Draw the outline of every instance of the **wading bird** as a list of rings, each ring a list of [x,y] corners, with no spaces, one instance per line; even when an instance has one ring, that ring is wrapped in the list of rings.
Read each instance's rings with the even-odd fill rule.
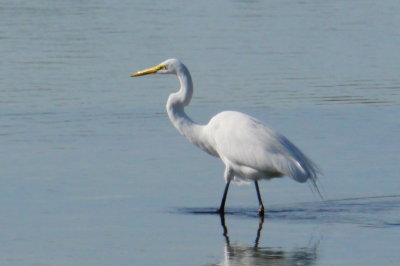
[[[226,184],[221,203],[217,212],[223,215],[228,191],[231,181],[250,181],[254,182],[259,203],[259,215],[264,216],[264,208],[259,189],[258,180],[288,176],[299,182],[303,183],[309,180],[315,190],[319,192],[316,182],[319,174],[317,166],[309,159],[291,142],[284,136],[267,127],[258,120],[246,114],[234,111],[224,111],[211,118],[208,124],[204,125],[197,124],[185,113],[184,108],[190,103],[193,93],[193,82],[188,69],[183,63],[176,59],[168,59],[160,64],[131,75],[133,77],[156,73],[161,74],[176,74],[180,83],[180,89],[176,92],[169,95],[166,106],[169,118],[177,130],[192,143],[211,155],[220,158],[225,166],[224,176]]]

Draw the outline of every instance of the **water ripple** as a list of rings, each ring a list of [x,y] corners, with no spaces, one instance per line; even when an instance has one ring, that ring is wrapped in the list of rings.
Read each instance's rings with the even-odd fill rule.
[[[304,222],[323,223],[327,224],[332,223],[342,223],[355,224],[360,226],[375,227],[379,228],[384,227],[396,227],[400,226],[400,218],[399,214],[400,206],[400,195],[390,195],[388,196],[368,197],[349,199],[343,199],[329,200],[318,202],[310,202],[286,205],[278,206],[272,206],[266,211],[266,220],[284,220],[288,222]],[[257,210],[253,208],[227,208],[226,215],[253,218],[258,218]],[[177,208],[176,212],[184,214],[192,214],[196,215],[207,214],[216,214],[216,208],[208,207],[203,208]]]

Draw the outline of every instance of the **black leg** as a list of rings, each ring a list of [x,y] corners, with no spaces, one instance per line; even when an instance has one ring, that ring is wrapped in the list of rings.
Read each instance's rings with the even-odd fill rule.
[[[220,207],[218,210],[219,213],[222,214],[224,213],[224,209],[226,200],[227,194],[229,188],[230,182],[230,180],[228,180],[227,184],[226,184],[223,196]]]
[[[225,218],[224,213],[220,213],[220,217],[221,225],[223,228],[223,234],[226,238],[228,236],[228,232],[225,222]]]
[[[264,216],[264,207],[261,197],[258,184],[258,181],[255,181],[255,185],[258,199],[259,203],[259,209],[258,211],[260,216]]]
[[[255,241],[255,248],[258,248],[260,238],[263,225],[264,221],[264,216],[260,216],[259,219],[259,226],[257,232],[256,240]]]
[[[230,240],[228,234],[228,230],[225,223],[225,217],[223,213],[221,213],[220,216],[221,225],[223,229],[223,235],[225,238],[227,248],[228,247],[230,247]]]

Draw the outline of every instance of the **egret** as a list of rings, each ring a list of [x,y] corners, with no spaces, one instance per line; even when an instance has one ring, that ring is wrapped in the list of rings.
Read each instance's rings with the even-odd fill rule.
[[[236,182],[254,182],[259,204],[258,214],[264,216],[264,207],[259,188],[258,181],[262,179],[269,179],[287,176],[298,182],[303,183],[309,180],[315,190],[319,192],[317,182],[319,172],[318,167],[291,142],[283,135],[271,129],[253,117],[237,111],[223,111],[211,118],[208,124],[202,125],[195,123],[185,112],[184,107],[190,104],[193,93],[193,82],[188,68],[180,61],[176,59],[169,59],[153,67],[137,72],[130,76],[135,77],[150,74],[174,74],[179,78],[180,88],[177,92],[170,94],[167,101],[166,108],[169,118],[174,126],[188,141],[197,146],[212,156],[219,157],[225,165],[224,177],[226,183],[219,209],[217,210],[220,214],[224,213],[226,198],[231,181]]]

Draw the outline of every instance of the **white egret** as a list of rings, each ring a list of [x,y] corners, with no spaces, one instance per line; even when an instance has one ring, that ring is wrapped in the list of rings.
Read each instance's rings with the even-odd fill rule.
[[[204,125],[197,124],[185,113],[184,108],[190,103],[193,93],[193,85],[191,76],[186,66],[177,59],[168,59],[160,64],[131,75],[133,77],[156,73],[161,74],[176,74],[180,83],[180,89],[176,92],[169,95],[166,106],[169,118],[177,130],[192,143],[211,155],[220,158],[225,165],[224,177],[226,184],[221,203],[218,212],[223,214],[228,190],[231,181],[250,181],[254,182],[259,203],[259,216],[264,215],[264,208],[258,185],[258,180],[288,176],[301,183],[309,180],[315,189],[319,192],[316,182],[319,174],[317,166],[309,159],[293,144],[287,138],[264,125],[258,120],[245,114],[234,111],[224,111],[211,118],[208,124]]]

